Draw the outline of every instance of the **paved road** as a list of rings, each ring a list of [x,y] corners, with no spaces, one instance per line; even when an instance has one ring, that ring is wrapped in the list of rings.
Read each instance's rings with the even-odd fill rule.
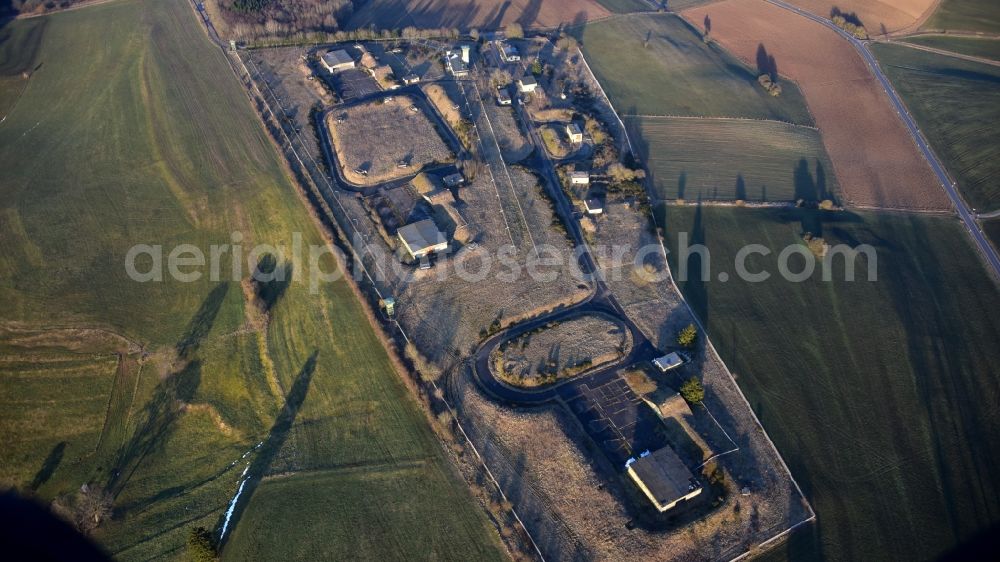
[[[866,42],[859,40],[838,27],[829,20],[807,12],[780,0],[767,0],[768,2],[819,23],[833,30],[850,42],[862,56],[886,92],[897,113],[903,121],[917,145],[930,165],[952,202],[960,218],[996,276],[1000,278],[1000,257],[984,235],[975,219],[975,214],[959,194],[956,183],[952,180],[943,165],[934,153],[889,80],[882,71],[875,57],[870,51]]]

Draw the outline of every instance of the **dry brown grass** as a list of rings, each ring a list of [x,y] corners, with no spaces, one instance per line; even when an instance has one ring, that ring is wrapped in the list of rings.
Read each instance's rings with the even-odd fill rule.
[[[410,175],[433,162],[443,163],[453,161],[455,157],[436,129],[428,116],[429,109],[421,102],[409,96],[399,96],[383,103],[374,101],[337,110],[330,115],[327,121],[338,160],[345,176],[351,182],[362,185],[371,185]],[[398,167],[399,161],[407,161],[410,167],[404,168]],[[368,169],[367,175],[356,173],[357,169]],[[341,123],[337,122],[340,116],[346,116]]]
[[[503,370],[509,379],[528,386],[536,386],[555,378],[561,378],[577,374],[584,368],[605,364],[618,359],[627,343],[626,333],[618,323],[602,316],[582,316],[543,329],[537,333],[524,335],[510,342],[501,355]]]
[[[775,57],[780,74],[795,80],[805,96],[833,165],[845,199],[853,205],[909,209],[942,210],[950,208],[949,201],[910,135],[892,107],[886,94],[853,47],[830,29],[791,12],[758,0],[725,0],[720,2],[686,11],[681,15],[697,26],[702,26],[706,15],[712,19],[712,35],[721,45],[753,65],[760,43]]]
[[[883,28],[890,33],[912,27],[931,13],[940,0],[786,0],[791,4],[822,17],[829,18],[834,7],[845,13],[855,13],[870,35],[882,34]]]

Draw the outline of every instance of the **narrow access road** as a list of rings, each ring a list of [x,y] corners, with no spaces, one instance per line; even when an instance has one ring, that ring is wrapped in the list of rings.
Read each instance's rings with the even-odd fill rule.
[[[802,10],[781,0],[765,0],[770,3],[828,27],[846,39],[861,55],[887,94],[892,104],[951,200],[960,218],[996,277],[1000,279],[1000,258],[978,225],[975,213],[964,200],[958,191],[957,186],[931,148],[889,80],[882,71],[875,57],[868,48],[867,43],[852,36],[829,20]]]

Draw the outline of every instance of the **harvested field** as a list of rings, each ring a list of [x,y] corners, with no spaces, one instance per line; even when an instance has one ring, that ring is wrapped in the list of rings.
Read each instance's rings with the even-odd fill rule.
[[[934,149],[957,184],[965,200],[980,213],[1000,209],[1000,130],[997,126],[1000,116],[1000,68],[891,44],[875,44],[872,49],[885,73],[890,79]]]
[[[645,164],[658,197],[669,199],[688,199],[767,201],[793,200],[819,201],[836,198],[836,182],[818,130],[807,127],[767,121],[636,117],[625,117],[625,122],[639,156]]]
[[[995,0],[942,0],[941,4],[922,27],[922,29],[992,33],[1000,33],[1000,17]]]
[[[579,34],[583,52],[593,72],[615,107],[623,115],[654,115],[716,117],[736,117],[779,120],[799,124],[813,125],[813,121],[795,84],[783,84],[784,92],[778,97],[771,96],[757,83],[757,72],[714,44],[708,44],[682,19],[672,14],[636,14],[588,24]],[[738,20],[729,24],[738,26]]]
[[[347,180],[360,185],[371,185],[410,175],[431,164],[453,162],[455,157],[432,122],[434,118],[425,104],[410,96],[396,96],[390,101],[377,100],[335,110],[326,118],[338,161]]]
[[[495,362],[502,377],[513,384],[532,387],[552,382],[559,379],[573,376],[584,370],[613,361],[620,357],[627,344],[627,333],[619,323],[603,316],[587,315],[544,327],[534,333],[528,333],[504,343]]]
[[[367,28],[374,25],[375,29],[401,29],[408,26],[419,28],[455,28],[464,31],[474,28],[485,30],[498,29],[512,23],[518,23],[525,27],[554,27],[561,24],[578,23],[609,16],[610,12],[595,0],[533,0],[470,2],[463,0],[370,0],[349,19],[345,28],[352,29]]]
[[[699,27],[707,15],[712,19],[712,35],[721,44],[746,61],[754,60],[762,40],[767,52],[774,56],[781,74],[797,81],[821,130],[825,147],[834,167],[844,201],[856,205],[906,209],[946,210],[950,208],[950,202],[903,124],[891,106],[887,96],[853,47],[833,31],[817,23],[773,5],[755,0],[727,0],[684,12],[683,16]]]
[[[996,249],[1000,252],[1000,219],[994,219],[982,222],[982,227],[984,232]]]
[[[916,26],[923,21],[938,4],[940,0],[787,0],[787,2],[804,10],[825,18],[830,18],[834,8],[845,14],[854,14],[871,36],[897,32]]]

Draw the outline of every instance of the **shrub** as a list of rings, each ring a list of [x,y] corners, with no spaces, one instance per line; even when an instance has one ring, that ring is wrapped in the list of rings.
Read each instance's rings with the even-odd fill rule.
[[[195,527],[190,530],[186,543],[188,558],[194,562],[211,562],[217,560],[215,548],[210,532],[203,527]]]
[[[505,27],[505,33],[508,38],[514,39],[523,38],[524,34],[522,26],[518,23],[511,23]]]
[[[677,343],[683,347],[688,348],[692,348],[696,343],[698,334],[696,326],[692,323],[680,331],[677,337]]]
[[[705,392],[703,386],[697,378],[693,376],[683,383],[680,388],[680,393],[685,400],[692,404],[700,404],[704,399]]]

